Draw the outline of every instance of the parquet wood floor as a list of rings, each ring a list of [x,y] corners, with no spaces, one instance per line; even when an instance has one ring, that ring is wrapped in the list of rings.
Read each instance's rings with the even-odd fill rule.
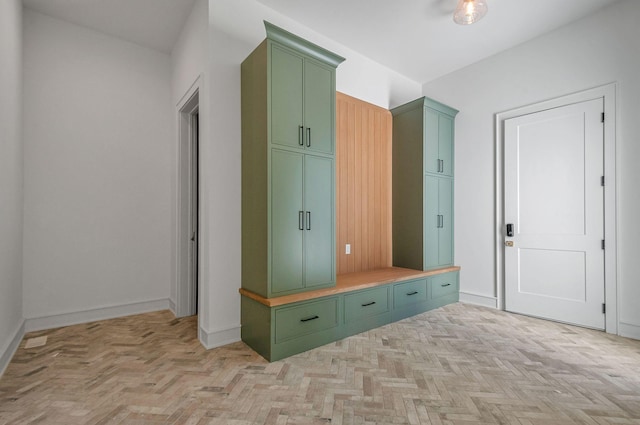
[[[584,329],[465,304],[454,304],[270,364],[239,342],[206,352],[196,339],[196,318],[175,319],[169,311],[146,314],[32,333],[25,338],[48,335],[47,345],[26,350],[23,342],[0,382],[0,424],[182,424],[186,425],[219,424],[241,425],[256,424],[342,425],[351,424],[423,424],[446,425],[488,424],[539,425],[572,424],[640,424],[640,342]]]

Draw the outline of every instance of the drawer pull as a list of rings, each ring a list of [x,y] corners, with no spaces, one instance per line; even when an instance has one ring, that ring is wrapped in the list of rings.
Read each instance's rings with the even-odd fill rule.
[[[445,283],[447,284],[442,284],[441,287],[446,287],[452,285],[449,283]]]
[[[306,322],[314,320],[319,318],[319,316],[315,315],[316,316],[308,317],[309,318],[300,319],[300,322]]]
[[[376,304],[376,302],[374,301],[371,302],[363,304],[360,305],[363,307],[365,307],[370,306]]]
[[[410,296],[415,295],[419,293],[418,291],[414,291],[409,293],[405,294],[408,296]]]

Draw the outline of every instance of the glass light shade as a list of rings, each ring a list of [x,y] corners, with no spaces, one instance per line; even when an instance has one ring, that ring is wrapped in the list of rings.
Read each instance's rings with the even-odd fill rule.
[[[466,25],[472,24],[482,18],[487,13],[488,9],[486,0],[459,0],[453,16],[453,19],[457,24]]]

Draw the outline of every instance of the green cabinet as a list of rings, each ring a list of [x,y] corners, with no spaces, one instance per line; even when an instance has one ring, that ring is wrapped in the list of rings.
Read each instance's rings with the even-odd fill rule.
[[[267,37],[241,64],[242,150],[242,287],[267,298],[295,293],[335,285],[335,69],[344,59],[266,22]]]
[[[444,178],[431,175],[425,175],[424,222],[424,265],[425,269],[430,269],[444,266],[453,265],[453,180],[449,178]]]
[[[335,67],[320,62],[276,43],[271,43],[270,48],[271,52],[270,56],[271,94],[271,110],[272,144],[293,147],[329,154],[334,154],[335,132]]]
[[[333,284],[335,277],[333,255],[333,246],[334,240],[332,236],[334,208],[334,197],[331,189],[334,185],[334,164],[330,158],[318,157],[273,148],[271,155],[271,266],[271,293],[275,295],[289,293],[295,291]]]
[[[392,190],[393,266],[424,270],[435,269],[453,265],[453,190],[454,160],[454,120],[458,111],[433,100],[424,97],[393,109],[393,149]]]
[[[449,176],[453,176],[453,140],[454,120],[455,112],[451,116],[449,111],[442,112],[429,106],[435,106],[429,99],[425,99],[424,114],[424,168],[425,172]]]
[[[383,284],[369,288],[344,292],[340,294],[323,296],[313,299],[270,307],[246,296],[241,297],[242,340],[269,361],[274,361],[353,335],[437,308],[458,301],[459,295],[458,270],[446,272],[435,271],[433,275],[396,282]]]

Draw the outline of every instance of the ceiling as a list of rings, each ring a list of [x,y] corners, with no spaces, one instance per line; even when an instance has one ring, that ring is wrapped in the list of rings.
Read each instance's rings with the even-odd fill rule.
[[[451,18],[458,0],[257,0],[265,5],[346,46],[420,83],[426,82],[466,66],[531,39],[585,16],[618,0],[487,0],[488,12],[484,18],[473,25],[463,26],[455,24]]]
[[[480,22],[469,26],[460,26],[453,23],[452,16],[457,0],[256,0],[264,5],[361,54],[420,83],[429,81],[567,24],[618,0],[488,0],[489,12]],[[25,6],[64,20],[81,25],[168,53],[174,45],[195,0],[23,0]],[[209,0],[221,2],[234,0]]]
[[[79,25],[91,28],[125,40],[167,53],[170,53],[193,6],[195,0],[23,0],[24,6],[51,16]]]

